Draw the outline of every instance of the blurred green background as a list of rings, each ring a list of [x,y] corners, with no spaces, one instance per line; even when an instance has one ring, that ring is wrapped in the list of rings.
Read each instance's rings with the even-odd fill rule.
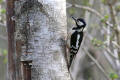
[[[7,69],[7,52],[8,54],[7,47],[8,44],[7,39],[7,34],[6,21],[6,5],[5,0],[0,0],[0,80],[6,80],[6,77],[7,73],[6,75]]]

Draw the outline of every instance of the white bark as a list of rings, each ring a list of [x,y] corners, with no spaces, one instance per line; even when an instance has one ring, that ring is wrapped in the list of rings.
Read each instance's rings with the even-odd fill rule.
[[[25,58],[25,60],[32,60],[32,80],[70,80],[70,77],[68,72],[67,65],[65,59],[65,41],[67,36],[66,15],[66,5],[65,0],[25,0],[20,0],[15,2],[15,10],[16,14],[15,18],[16,24],[16,30],[15,37],[16,35],[16,40],[20,40],[26,44],[23,45],[22,48],[22,60],[24,56]],[[28,36],[27,39],[28,39],[27,41],[24,33],[26,32],[25,27],[27,27],[28,32]],[[30,55],[26,55],[25,56],[26,52],[32,54]],[[31,3],[26,3],[26,1],[30,2],[31,1],[33,2]],[[26,7],[22,7],[25,5],[26,5]],[[25,43],[26,41],[28,43]],[[25,32],[24,31],[25,29]]]

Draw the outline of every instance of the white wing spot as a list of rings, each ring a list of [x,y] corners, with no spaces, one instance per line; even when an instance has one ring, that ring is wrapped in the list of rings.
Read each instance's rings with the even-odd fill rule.
[[[80,35],[77,35],[77,37],[76,48],[78,49],[79,46],[78,45],[80,37]]]

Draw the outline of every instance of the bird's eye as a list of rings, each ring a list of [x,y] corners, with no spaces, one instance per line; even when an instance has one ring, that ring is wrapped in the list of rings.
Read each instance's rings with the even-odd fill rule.
[[[76,23],[80,26],[84,25],[83,22],[79,21]]]

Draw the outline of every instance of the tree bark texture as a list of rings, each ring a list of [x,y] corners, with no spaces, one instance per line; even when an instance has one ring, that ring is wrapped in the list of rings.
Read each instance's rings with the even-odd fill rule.
[[[65,54],[66,52],[65,48],[65,44],[67,36],[66,16],[66,7],[65,0],[15,0],[17,1],[11,0],[7,0],[8,6],[7,14],[8,22],[7,20],[8,25],[9,47],[9,53],[8,57],[9,61],[8,65],[9,71],[8,76],[9,74],[9,80],[70,80],[70,76],[69,75],[65,58]],[[12,12],[12,13],[9,12],[13,11]],[[13,7],[11,8],[8,7]]]
[[[9,47],[8,50],[8,76],[9,78],[7,79],[12,80],[16,80],[14,76],[15,76],[16,72],[15,74],[15,59],[13,55],[15,54],[14,47],[15,49],[14,44],[14,26],[15,28],[14,20],[13,22],[11,18],[14,14],[14,10],[13,12],[14,4],[13,5],[14,1],[15,0],[7,0],[7,14],[6,12],[7,16],[7,25],[8,29],[7,27],[8,31],[8,42],[9,40],[8,47]]]

